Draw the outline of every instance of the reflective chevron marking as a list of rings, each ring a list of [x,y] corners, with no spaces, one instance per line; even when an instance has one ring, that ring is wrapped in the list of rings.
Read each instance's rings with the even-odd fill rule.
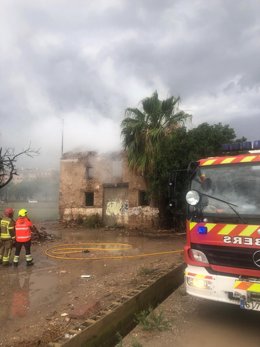
[[[192,231],[197,230],[197,227],[201,225],[207,227],[208,233],[211,233],[221,235],[230,235],[233,231],[233,236],[237,235],[238,236],[248,237],[252,236],[255,232],[258,232],[260,236],[260,225],[252,225],[230,224],[225,224],[207,223],[203,223],[189,222],[189,230]]]
[[[233,164],[245,163],[256,162],[260,162],[260,155],[253,155],[245,154],[247,155],[230,156],[209,158],[203,159],[200,160],[200,166],[220,165],[228,164],[232,163]]]
[[[218,234],[223,235],[229,235],[237,226],[238,225],[229,224],[227,225],[225,225],[218,233]]]
[[[239,233],[239,236],[251,236],[259,227],[255,225],[250,225],[246,227],[243,231]]]
[[[260,293],[260,283],[250,282],[236,280],[234,285],[234,289],[243,290],[250,292],[253,292]]]

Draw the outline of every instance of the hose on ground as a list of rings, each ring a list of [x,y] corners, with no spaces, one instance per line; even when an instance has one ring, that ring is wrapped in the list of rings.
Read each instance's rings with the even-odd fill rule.
[[[133,250],[133,245],[126,243],[119,243],[93,242],[87,243],[71,244],[60,244],[49,248],[44,251],[46,255],[51,258],[66,260],[83,260],[87,261],[94,260],[124,259],[131,259],[143,257],[147,257],[179,253],[183,252],[183,249],[175,250],[169,250],[160,252],[156,252],[135,254],[119,254],[107,256],[103,255],[93,257],[91,252],[125,252]],[[71,255],[76,253],[81,253],[81,256],[77,257],[71,256]]]

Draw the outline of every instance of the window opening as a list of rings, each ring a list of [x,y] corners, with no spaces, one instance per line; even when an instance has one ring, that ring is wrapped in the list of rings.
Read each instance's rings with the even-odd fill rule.
[[[85,205],[88,206],[94,206],[94,192],[86,192],[85,195]]]
[[[139,191],[139,206],[147,206],[149,205],[149,201],[147,192],[145,191]]]

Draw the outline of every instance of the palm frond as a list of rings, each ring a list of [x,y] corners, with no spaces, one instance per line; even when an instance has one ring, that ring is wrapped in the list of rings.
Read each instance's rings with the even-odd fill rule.
[[[157,91],[155,91],[152,96],[144,99],[141,101],[142,109],[134,108],[127,108],[125,112],[126,117],[121,124],[121,135],[123,139],[123,145],[128,154],[129,166],[133,169],[149,176],[151,176],[156,167],[158,158],[162,155],[162,151],[163,145],[167,139],[176,129],[184,124],[187,119],[191,117],[190,115],[178,109],[180,98],[178,97],[171,97],[161,101],[159,99]]]

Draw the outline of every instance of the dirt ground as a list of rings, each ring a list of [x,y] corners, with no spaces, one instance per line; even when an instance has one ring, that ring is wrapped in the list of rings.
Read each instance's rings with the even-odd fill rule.
[[[182,261],[181,253],[148,255],[140,258],[140,254],[148,254],[183,249],[184,235],[151,232],[147,234],[120,229],[113,230],[99,229],[85,229],[81,227],[65,228],[57,223],[41,223],[38,228],[44,227],[47,232],[56,236],[55,242],[46,241],[32,245],[32,254],[36,265],[26,268],[23,250],[18,268],[0,266],[0,321],[1,327],[0,346],[15,347],[46,346],[48,342],[53,341],[58,337],[64,335],[68,330],[108,305],[120,296],[144,281],[151,272],[171,268]],[[70,244],[69,248],[85,242],[102,243],[102,247],[98,250],[91,250],[90,244],[88,247],[89,251],[64,255],[64,259],[57,259],[46,255],[46,250],[54,246]],[[131,248],[125,250],[117,249],[117,243],[126,244]],[[104,249],[104,243],[112,243],[112,249]],[[107,259],[111,256],[122,257],[117,259]],[[94,260],[99,257],[104,257],[104,259]],[[84,258],[80,260],[70,259],[75,258]]]
[[[140,324],[117,345],[121,347],[172,347],[228,347],[232,346],[241,347],[259,347],[260,332],[259,327],[259,312],[253,311],[241,310],[238,305],[234,305],[210,301],[193,297],[186,294],[184,285],[179,288],[157,307],[153,313],[155,317],[162,317],[154,321],[158,322],[151,330],[144,330],[144,324]],[[161,332],[156,328],[162,328]]]

